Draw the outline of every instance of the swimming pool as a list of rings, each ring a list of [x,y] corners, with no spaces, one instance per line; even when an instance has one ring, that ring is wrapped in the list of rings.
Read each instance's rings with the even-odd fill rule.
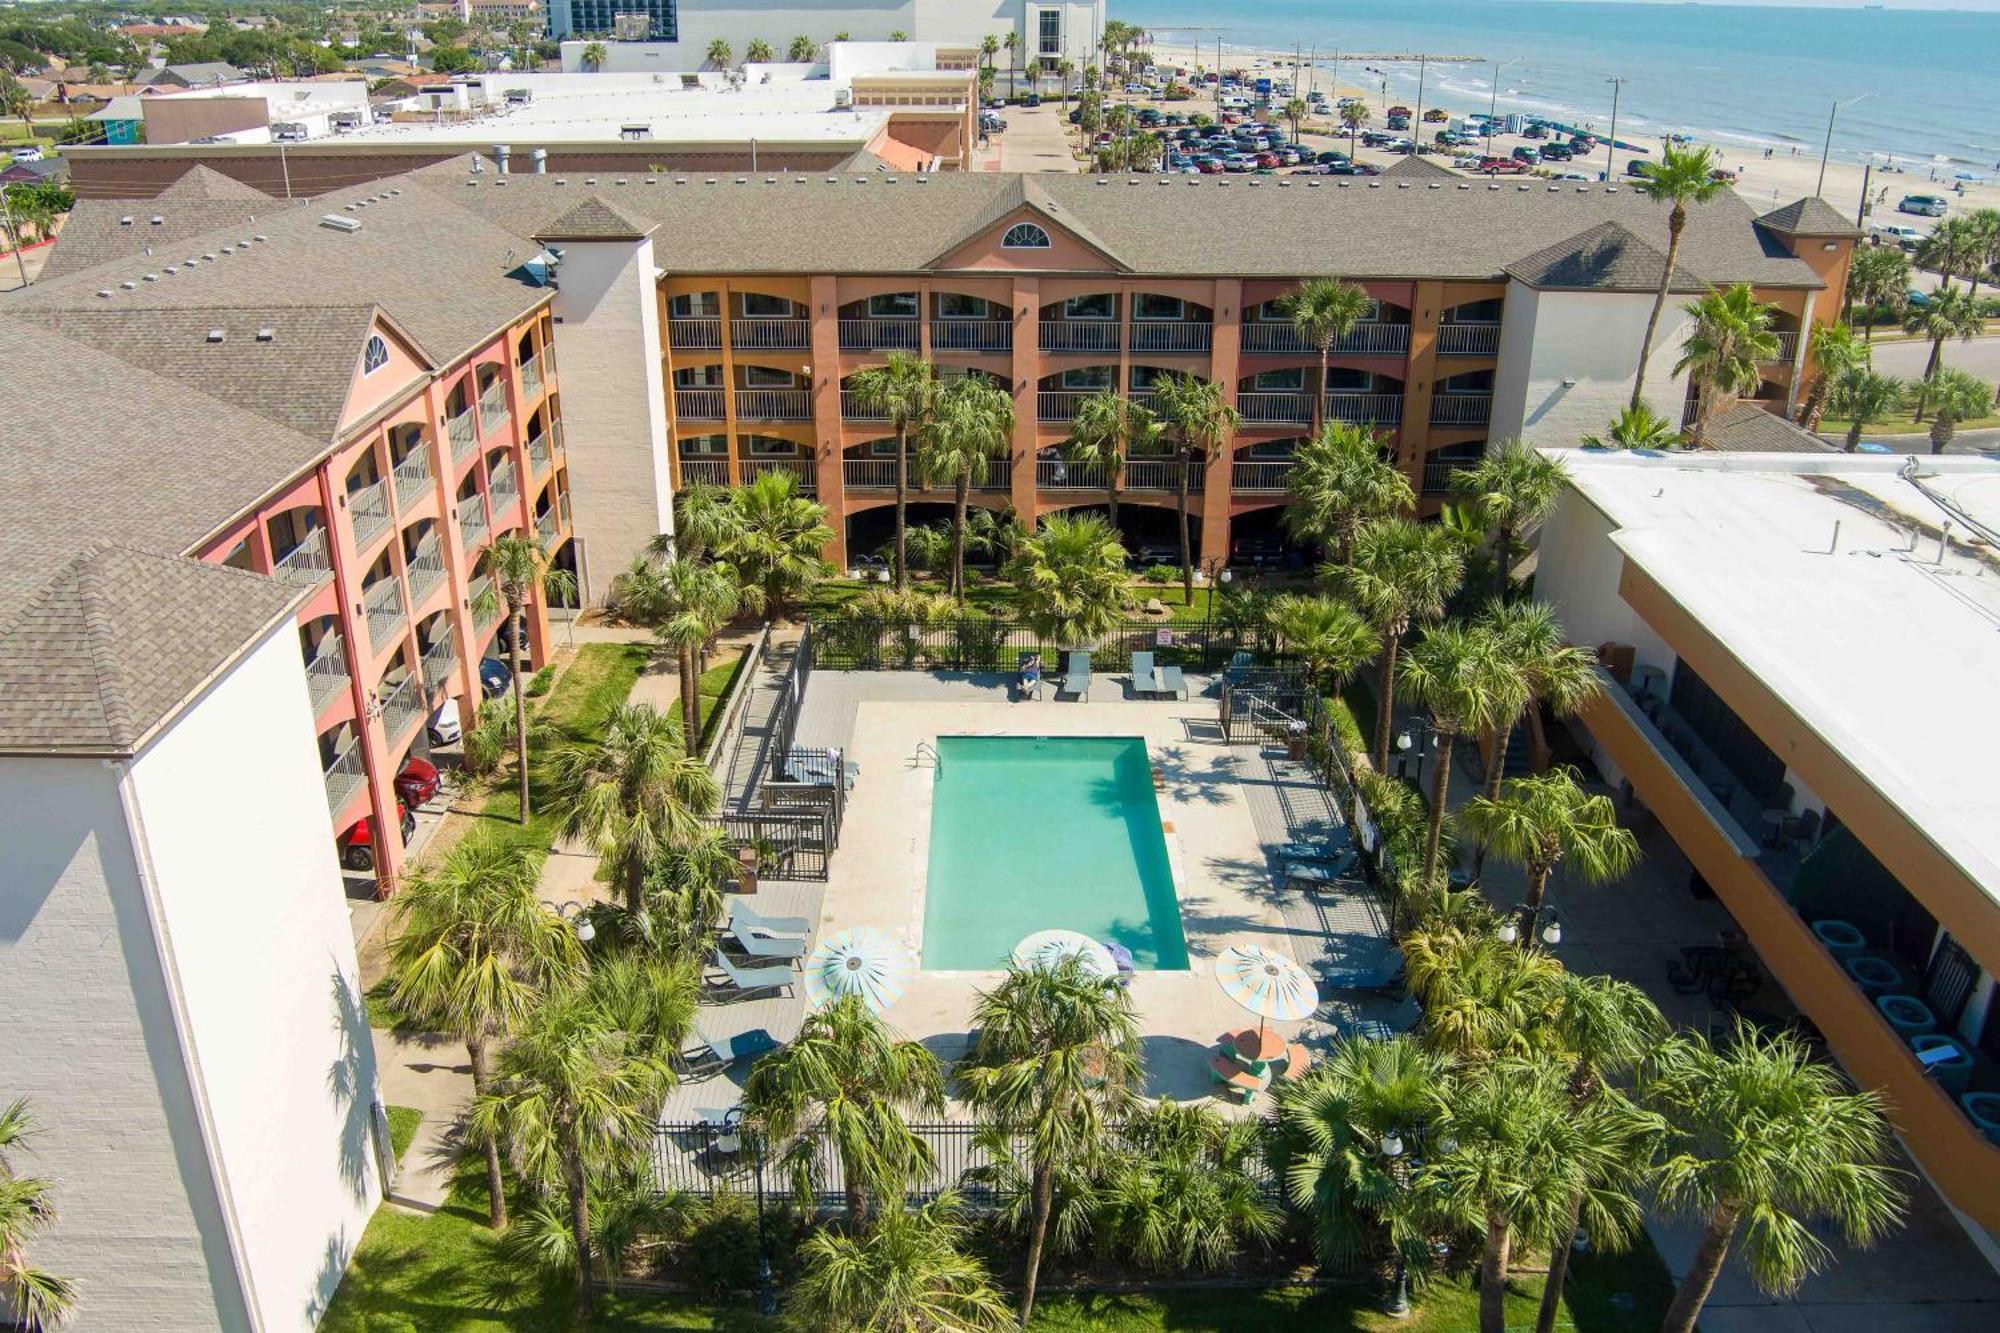
[[[931,822],[922,959],[926,970],[988,970],[1001,968],[1014,944],[1038,930],[1066,927],[1129,949],[1141,970],[1186,970],[1188,955],[1144,740],[1136,737],[990,737],[940,736]]]

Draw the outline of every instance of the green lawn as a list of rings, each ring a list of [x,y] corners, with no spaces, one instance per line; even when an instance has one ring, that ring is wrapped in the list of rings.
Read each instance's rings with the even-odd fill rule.
[[[1863,431],[1863,439],[1878,435],[1928,434],[1931,427],[1930,420],[1917,421],[1910,407],[1904,407],[1892,415],[1870,423]],[[1829,414],[1822,417],[1818,431],[1842,442],[1852,422]],[[1955,428],[1960,431],[2000,426],[2000,413],[1990,413],[1982,417],[1960,421]]]
[[[390,1129],[393,1156],[399,1161],[412,1142],[422,1121],[422,1112],[415,1108],[399,1106],[387,1106],[386,1113]]]
[[[711,719],[717,713],[735,685],[748,655],[741,652],[734,652],[699,676],[699,714],[701,747],[705,753],[711,742]]]
[[[1168,624],[1193,624],[1205,620],[1209,603],[1207,589],[1197,586],[1192,604],[1184,598],[1176,566],[1171,582],[1157,583],[1135,577],[1130,588],[1134,612],[1146,600],[1155,598],[1175,612]],[[811,618],[832,615],[874,585],[845,579],[822,581],[805,605],[803,613]],[[1012,587],[1002,582],[987,580],[971,584],[966,595],[970,608],[1002,619],[1012,616]],[[914,585],[921,590],[948,596],[944,581],[920,576]]]

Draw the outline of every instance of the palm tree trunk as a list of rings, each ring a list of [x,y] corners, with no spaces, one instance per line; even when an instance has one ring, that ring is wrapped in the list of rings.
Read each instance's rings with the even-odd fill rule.
[[[1823,414],[1827,397],[1830,390],[1831,377],[1823,372],[1816,379],[1808,396],[1801,423],[1808,430],[1816,430]]]
[[[682,648],[678,653],[683,725],[686,753],[691,757],[697,757],[700,749],[699,677],[694,651]]]
[[[868,1226],[869,1202],[866,1188],[857,1177],[850,1174],[844,1182],[845,1202],[849,1232],[853,1235],[859,1235]]]
[[[1534,928],[1545,894],[1547,883],[1553,868],[1552,866],[1536,868],[1531,866],[1529,870],[1527,895],[1522,908],[1520,921],[1521,943],[1524,948],[1532,948],[1534,941]]]
[[[1378,706],[1373,764],[1377,772],[1386,776],[1390,737],[1393,721],[1394,673],[1401,637],[1400,633],[1385,634],[1378,683]]]
[[[1479,1312],[1479,1333],[1506,1333],[1505,1308],[1505,1290],[1510,1248],[1510,1233],[1507,1224],[1496,1216],[1489,1215],[1480,1267]]]
[[[897,433],[898,444],[895,501],[895,586],[900,591],[907,587],[906,532],[907,482],[907,428],[899,423]]]
[[[1490,800],[1497,800],[1504,780],[1506,756],[1517,723],[1509,724],[1488,733],[1490,752],[1481,785],[1482,794]],[[1488,849],[1487,842],[1483,834],[1476,844],[1472,872],[1474,880],[1480,879]]]
[[[1510,589],[1511,554],[1513,542],[1512,524],[1503,523],[1498,526],[1496,533],[1496,556],[1497,562],[1495,598],[1504,603]]]
[[[1543,1295],[1534,1333],[1553,1333],[1556,1318],[1560,1312],[1561,1300],[1571,1253],[1571,1241],[1578,1227],[1582,1203],[1582,1194],[1576,1194],[1571,1200],[1567,1226],[1551,1249],[1549,1268],[1545,1281]]]
[[[565,1180],[570,1212],[570,1223],[577,1259],[576,1308],[580,1325],[588,1325],[592,1311],[591,1272],[593,1265],[590,1235],[589,1208],[584,1164],[580,1153],[572,1149],[564,1154]]]
[[[1739,1210],[1735,1205],[1722,1204],[1712,1212],[1690,1269],[1676,1293],[1661,1326],[1661,1333],[1693,1333],[1698,1316],[1710,1293],[1726,1258],[1731,1239],[1739,1218]]]
[[[489,1135],[482,1146],[485,1154],[489,1195],[489,1226],[496,1231],[503,1230],[507,1225],[505,1190],[498,1142]],[[468,1054],[475,1099],[484,1095],[490,1083],[490,1059],[484,1036],[470,1036],[465,1041]]]
[[[636,855],[627,855],[626,874],[626,905],[629,912],[636,915],[642,911],[644,902],[645,863],[643,859]]]
[[[1945,338],[1941,335],[1933,339],[1925,370],[1918,387],[1918,394],[1913,419],[1920,422],[1925,415],[1929,391],[1942,364],[1942,349]]]
[[[1108,518],[1114,533],[1118,533],[1119,482],[1122,471],[1123,455],[1114,449],[1107,462],[1107,476]],[[1122,534],[1119,538],[1122,546]]]
[[[1188,510],[1189,490],[1189,475],[1192,465],[1192,451],[1183,447],[1177,494],[1177,510],[1184,602],[1185,606],[1192,607],[1192,575],[1193,571]]]
[[[1646,363],[1656,334],[1658,321],[1668,295],[1686,220],[1686,212],[1682,205],[1676,204],[1669,214],[1669,242],[1662,276],[1644,332],[1629,406],[1635,409],[1641,405],[1646,372]]]
[[[1319,376],[1313,388],[1313,418],[1315,437],[1323,427],[1326,391],[1326,382],[1330,356],[1330,345],[1324,340],[1320,343]]]
[[[1039,1272],[1049,1219],[1052,1212],[1053,1182],[1053,1163],[1037,1162],[1034,1167],[1032,1218],[1025,1264],[1022,1294],[1019,1309],[1019,1323],[1024,1329],[1028,1326],[1033,1312]]]
[[[530,819],[530,789],[528,765],[528,732],[526,721],[525,691],[523,686],[520,657],[521,644],[524,633],[524,618],[522,607],[512,607],[512,628],[510,652],[510,665],[516,715],[516,743],[519,789],[519,822],[525,826]]]
[[[1846,436],[1845,451],[1850,453],[1855,452],[1861,440],[1864,428],[1864,422],[1858,418],[1851,424]]]
[[[956,485],[954,530],[953,589],[960,607],[965,603],[964,563],[970,478],[962,471]]]
[[[1433,786],[1425,855],[1425,879],[1427,883],[1435,878],[1439,856],[1442,829],[1449,787],[1451,757],[1455,738],[1452,732],[1439,731],[1435,758],[1436,770],[1433,776]]]

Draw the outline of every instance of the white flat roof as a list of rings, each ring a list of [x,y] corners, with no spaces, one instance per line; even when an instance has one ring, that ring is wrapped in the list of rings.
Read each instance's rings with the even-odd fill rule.
[[[1916,458],[1916,477],[1901,476],[1903,457],[1787,454],[1625,455],[1559,450],[1575,487],[1618,525],[1611,541],[1995,900],[2000,903],[2000,541],[2000,459],[1954,456]],[[1940,534],[1948,519],[1950,543],[1940,563]]]

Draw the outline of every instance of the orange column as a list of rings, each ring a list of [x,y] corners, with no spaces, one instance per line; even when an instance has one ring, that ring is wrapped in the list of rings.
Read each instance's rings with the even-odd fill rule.
[[[367,680],[378,647],[365,636],[365,614],[362,607],[359,570],[349,521],[336,507],[330,462],[321,462],[316,477],[320,506],[326,518],[329,557],[333,570],[341,631],[350,649],[350,686],[355,702],[355,725],[364,765],[373,827],[378,900],[392,894],[405,862],[388,742],[382,730],[373,683]],[[366,645],[357,651],[352,645]]]
[[[430,450],[434,485],[440,504],[439,534],[441,550],[445,556],[451,605],[449,616],[458,665],[451,689],[458,703],[462,729],[468,731],[473,727],[478,700],[476,644],[469,606],[469,589],[472,575],[470,554],[463,548],[454,503],[456,480],[449,442],[443,427],[444,394],[436,382],[426,389],[426,429],[424,446]]]
[[[1010,493],[1013,506],[1022,523],[1032,530],[1039,518],[1036,472],[1038,433],[1038,387],[1043,368],[1039,342],[1040,280],[1027,277],[1015,279],[1013,296],[1012,371],[1015,422]]]
[[[1443,294],[1442,285],[1436,282],[1421,282],[1414,284],[1409,349],[1406,365],[1403,410],[1396,459],[1415,490],[1421,490],[1424,462],[1430,446],[1429,406],[1435,385],[1437,329]]]
[[[1227,562],[1230,550],[1233,456],[1236,442],[1233,437],[1208,458],[1205,475],[1199,560]],[[1211,373],[1222,389],[1224,402],[1235,407],[1240,367],[1242,281],[1238,279],[1225,279],[1214,284]]]
[[[810,278],[807,313],[810,335],[810,389],[817,449],[815,467],[819,501],[826,509],[835,538],[821,554],[842,571],[847,567],[848,515],[844,488],[845,428],[841,413],[837,281],[829,275]]]

